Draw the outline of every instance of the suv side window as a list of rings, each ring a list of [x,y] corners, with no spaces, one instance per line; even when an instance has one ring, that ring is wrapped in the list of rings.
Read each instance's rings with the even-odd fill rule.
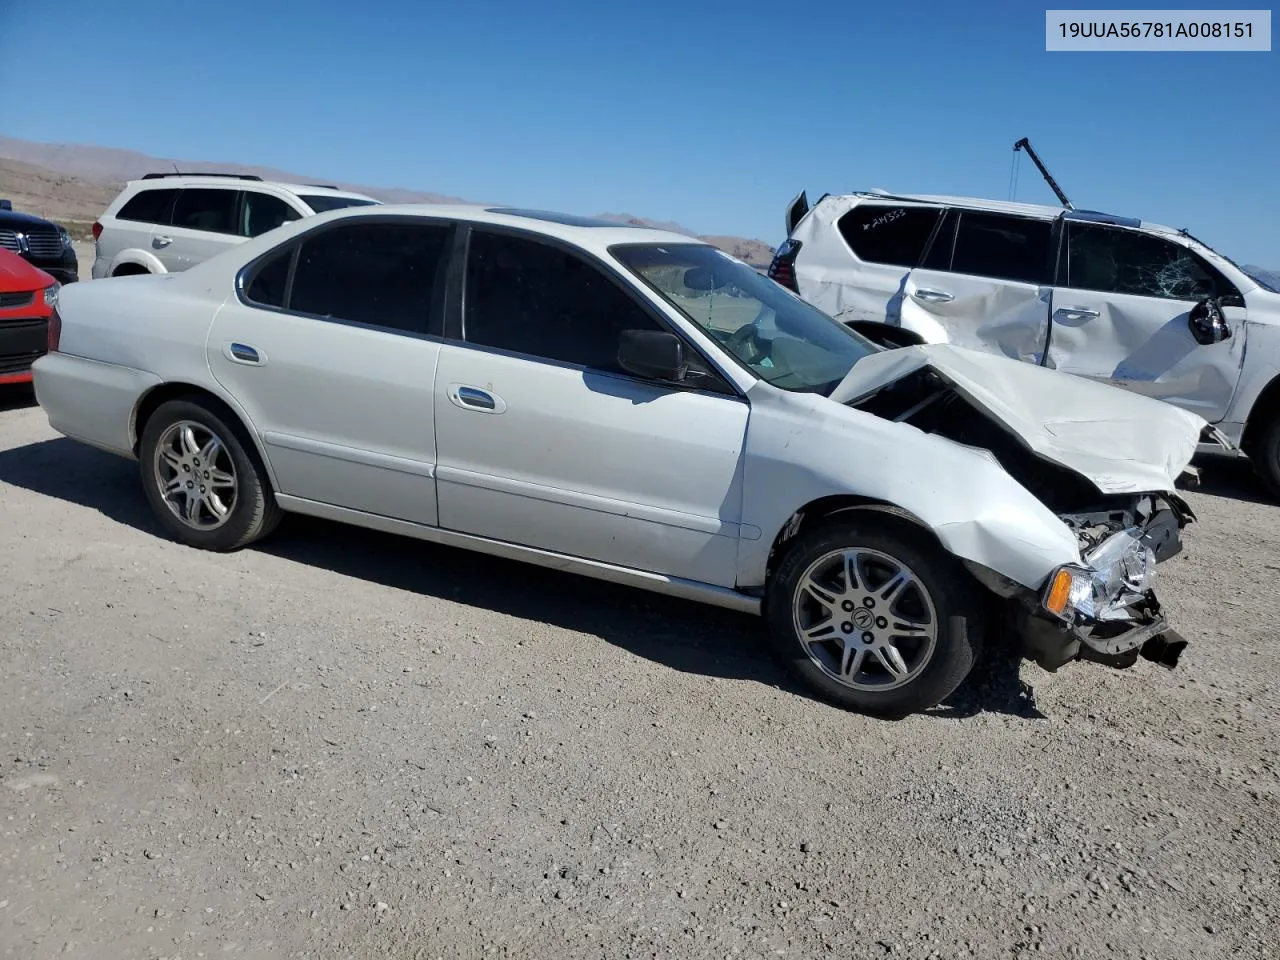
[[[952,272],[1010,281],[1046,285],[1052,282],[1050,255],[1053,227],[1051,221],[964,210],[960,212],[951,265]]]
[[[243,192],[244,200],[238,232],[241,236],[254,237],[290,221],[300,219],[301,215],[295,208],[280,198],[273,195],[252,190],[247,190]]]
[[[172,225],[189,229],[226,234],[237,234],[236,219],[239,191],[235,189],[213,188],[183,188],[179,194],[173,209]]]
[[[916,266],[941,212],[938,208],[865,203],[860,203],[839,219],[837,226],[840,233],[858,258],[868,263],[885,264],[910,268]]]
[[[115,219],[152,224],[168,224],[174,202],[179,190],[173,189],[143,189],[126,202],[116,215]]]
[[[447,263],[452,228],[445,225],[374,220],[333,226],[303,238],[296,258],[286,310],[407,332],[427,333],[432,313],[443,299],[443,273]],[[248,297],[270,305],[271,297],[282,298],[293,244],[277,255],[286,266],[270,260],[256,273],[247,293]]]
[[[1088,224],[1069,223],[1068,228],[1066,286],[1077,289],[1173,300],[1196,301],[1209,297],[1221,297],[1228,302],[1242,301],[1236,287],[1215,268],[1192,251],[1174,242],[1142,232]]]
[[[465,342],[628,376],[616,363],[620,332],[629,329],[662,330],[658,323],[597,267],[555,246],[505,234],[477,230],[472,233],[468,250],[464,319]]]

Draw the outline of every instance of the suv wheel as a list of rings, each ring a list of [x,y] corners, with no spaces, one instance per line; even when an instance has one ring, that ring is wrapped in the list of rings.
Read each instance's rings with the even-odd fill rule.
[[[1251,462],[1257,474],[1274,495],[1280,496],[1280,414],[1275,414],[1265,427],[1256,447],[1252,450]]]
[[[795,539],[770,582],[766,603],[769,632],[776,654],[811,688],[836,705],[873,715],[900,716],[936,706],[962,683],[979,657],[984,618],[967,574],[959,564],[925,536],[909,528],[861,519],[827,524]],[[964,617],[967,629],[954,632],[949,626],[955,616]]]
[[[236,550],[270,533],[282,517],[255,453],[242,439],[239,431],[204,404],[189,400],[175,400],[162,403],[145,423],[139,451],[141,479],[149,504],[170,535],[188,546],[217,551]]]

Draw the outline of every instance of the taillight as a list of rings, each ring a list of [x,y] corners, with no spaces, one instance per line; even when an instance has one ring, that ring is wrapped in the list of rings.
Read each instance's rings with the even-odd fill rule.
[[[794,292],[799,293],[795,272],[795,260],[802,246],[802,242],[788,239],[781,244],[777,249],[768,270],[769,277]]]
[[[91,229],[92,236],[95,242],[100,238],[103,228],[100,222],[94,222]]]
[[[58,351],[60,343],[60,337],[62,329],[62,321],[56,306],[49,317],[47,329],[48,333],[47,342],[47,346],[48,352],[52,353]]]

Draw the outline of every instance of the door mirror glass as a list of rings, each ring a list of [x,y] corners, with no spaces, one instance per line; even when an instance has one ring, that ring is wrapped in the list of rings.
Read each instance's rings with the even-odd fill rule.
[[[663,331],[631,329],[622,331],[619,338],[618,362],[622,369],[641,378],[671,381],[682,381],[688,372],[688,363],[685,356],[683,343],[673,334]]]
[[[1200,345],[1209,345],[1219,343],[1230,338],[1231,332],[1224,315],[1219,301],[1215,298],[1207,298],[1197,303],[1188,314],[1188,325],[1194,338]]]

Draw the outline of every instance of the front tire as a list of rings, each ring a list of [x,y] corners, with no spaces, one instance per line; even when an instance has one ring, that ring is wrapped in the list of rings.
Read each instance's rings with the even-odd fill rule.
[[[766,600],[768,629],[776,655],[811,689],[836,706],[878,716],[903,716],[937,706],[965,680],[979,657],[985,623],[979,588],[960,565],[924,534],[905,524],[870,517],[828,523],[800,536],[790,545],[771,579]],[[963,617],[966,629],[956,631],[951,628],[953,617]]]
[[[196,548],[217,551],[235,551],[270,533],[282,517],[257,456],[243,439],[242,433],[221,414],[194,400],[171,400],[160,405],[145,423],[139,450],[140,472],[145,495],[160,522],[175,540]]]

